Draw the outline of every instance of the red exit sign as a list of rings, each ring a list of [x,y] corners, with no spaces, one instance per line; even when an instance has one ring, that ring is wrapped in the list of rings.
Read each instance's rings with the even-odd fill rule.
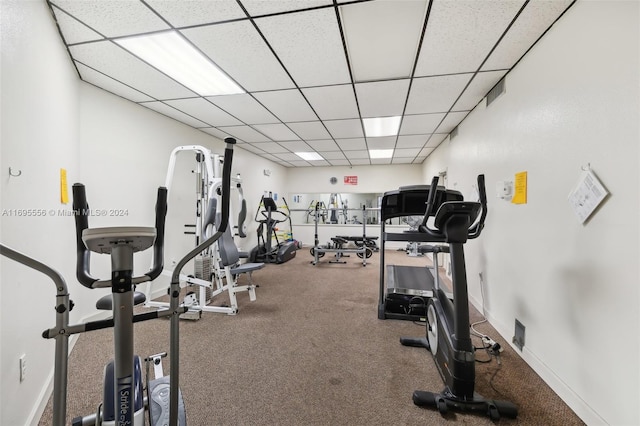
[[[357,185],[358,183],[358,177],[356,176],[344,176],[344,184],[347,185]]]

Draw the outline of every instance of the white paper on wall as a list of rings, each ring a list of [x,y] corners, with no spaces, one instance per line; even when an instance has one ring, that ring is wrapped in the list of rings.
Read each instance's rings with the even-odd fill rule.
[[[568,196],[569,202],[580,223],[584,223],[601,203],[608,194],[608,192],[604,187],[599,180],[591,170],[585,170],[582,174],[576,187]]]

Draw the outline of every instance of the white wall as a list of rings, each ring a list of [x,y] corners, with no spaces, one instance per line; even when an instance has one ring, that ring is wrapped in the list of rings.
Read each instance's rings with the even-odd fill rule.
[[[0,176],[1,199],[0,236],[2,243],[45,262],[73,280],[75,248],[73,242],[73,221],[57,215],[58,209],[68,209],[60,201],[60,168],[67,168],[69,180],[78,176],[78,101],[77,76],[70,66],[67,53],[59,41],[59,35],[53,25],[45,2],[2,1],[1,6],[2,46],[2,114]],[[2,337],[0,355],[0,424],[12,425],[25,424],[35,416],[35,403],[42,397],[53,366],[53,341],[46,341],[40,337],[42,331],[54,325],[54,286],[50,279],[2,257],[0,295],[0,333]],[[19,377],[19,357],[26,353],[27,375],[21,384]],[[22,171],[19,177],[9,177],[9,166],[15,172]],[[24,217],[19,213],[43,215]]]
[[[485,173],[489,195],[489,213],[484,234],[467,245],[467,269],[472,300],[480,308],[482,301],[479,273],[484,275],[484,307],[491,321],[509,342],[513,336],[516,317],[526,326],[526,342],[522,356],[588,424],[639,425],[640,380],[638,260],[639,154],[639,11],[638,2],[612,2],[578,1],[506,78],[506,92],[487,108],[481,103],[459,127],[459,134],[429,157],[424,165],[425,179],[448,166],[449,187],[461,190],[469,198],[477,197],[472,189],[477,173]],[[566,198],[576,184],[583,168],[589,165],[612,195],[585,225],[579,224]],[[526,205],[515,205],[495,198],[496,181],[511,179],[520,171],[528,171],[528,200]]]

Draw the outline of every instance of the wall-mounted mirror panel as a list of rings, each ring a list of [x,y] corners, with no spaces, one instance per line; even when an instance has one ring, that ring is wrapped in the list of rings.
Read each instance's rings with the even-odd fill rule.
[[[291,213],[291,217],[293,225],[313,224],[317,205],[318,211],[319,224],[362,224],[363,220],[368,224],[379,224],[379,214],[378,209],[382,194],[378,193],[302,193],[300,194],[289,194],[287,200]],[[365,207],[364,218],[363,217],[363,206]]]

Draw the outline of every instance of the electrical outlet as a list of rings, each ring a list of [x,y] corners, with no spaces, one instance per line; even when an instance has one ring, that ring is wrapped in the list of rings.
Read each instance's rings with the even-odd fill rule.
[[[25,368],[27,367],[26,360],[26,354],[22,354],[19,359],[20,375],[20,382],[22,382],[25,380],[26,376],[27,369]]]

